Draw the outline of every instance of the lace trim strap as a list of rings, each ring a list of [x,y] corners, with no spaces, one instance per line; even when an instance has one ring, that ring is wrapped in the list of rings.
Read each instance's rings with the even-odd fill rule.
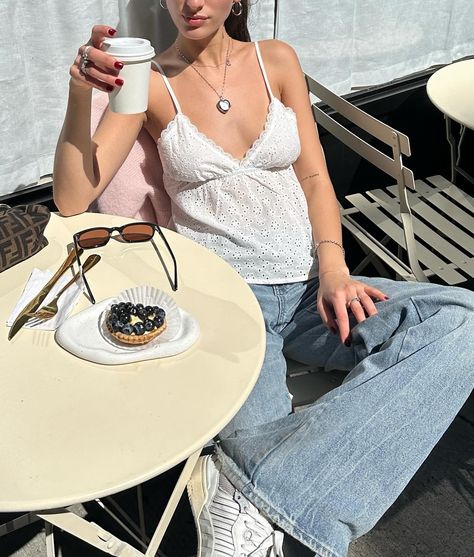
[[[258,42],[255,42],[255,45],[258,62],[265,82],[266,86],[270,99],[273,98],[273,94],[270,85],[268,77],[265,69]]]
[[[171,97],[177,113],[181,113],[181,108],[176,96],[167,77],[166,76],[160,64],[152,59],[152,64],[155,65],[159,72],[161,74],[166,87]]]

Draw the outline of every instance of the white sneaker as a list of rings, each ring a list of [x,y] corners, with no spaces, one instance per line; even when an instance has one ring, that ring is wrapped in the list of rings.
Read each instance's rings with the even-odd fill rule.
[[[199,458],[187,487],[189,498],[197,529],[198,547],[197,557],[284,557],[282,546],[284,536],[282,532],[275,531],[269,523],[249,501],[219,472],[210,455]]]

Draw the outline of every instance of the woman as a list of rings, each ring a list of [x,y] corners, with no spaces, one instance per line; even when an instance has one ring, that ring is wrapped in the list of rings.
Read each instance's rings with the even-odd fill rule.
[[[461,349],[472,339],[474,300],[469,292],[454,288],[350,277],[344,258],[338,207],[313,121],[303,74],[293,49],[278,41],[248,42],[246,0],[167,0],[165,4],[178,31],[177,41],[157,58],[151,81],[147,114],[121,115],[108,112],[91,141],[89,123],[92,88],[110,91],[122,85],[120,62],[100,50],[101,42],[116,31],[106,26],[94,26],[89,44],[81,46],[71,70],[69,103],[55,158],[54,199],[63,215],[83,212],[105,189],[127,155],[144,125],[157,144],[163,168],[163,184],[174,203],[170,227],[215,251],[235,267],[249,283],[261,305],[267,327],[267,349],[261,375],[246,404],[220,435],[215,457],[202,457],[187,488],[198,527],[199,556],[283,556],[282,529],[322,556],[346,556],[349,542],[369,530],[396,498],[448,426],[472,389],[474,367],[469,352]],[[342,385],[299,413],[293,415],[285,380],[285,354],[304,363],[351,371]]]

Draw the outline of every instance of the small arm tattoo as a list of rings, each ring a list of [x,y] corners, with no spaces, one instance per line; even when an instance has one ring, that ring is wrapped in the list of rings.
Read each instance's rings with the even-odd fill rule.
[[[319,176],[319,173],[314,173],[314,174],[307,176],[300,180],[300,182],[302,182],[309,179]]]

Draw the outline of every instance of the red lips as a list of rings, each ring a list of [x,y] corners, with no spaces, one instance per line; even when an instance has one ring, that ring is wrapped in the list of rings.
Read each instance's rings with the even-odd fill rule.
[[[195,14],[189,15],[184,15],[183,13],[183,17],[186,19],[203,19],[201,20],[207,19],[207,16],[199,15]]]
[[[184,15],[182,16],[186,23],[191,26],[198,26],[202,25],[208,18],[205,16],[193,15],[189,16]]]

